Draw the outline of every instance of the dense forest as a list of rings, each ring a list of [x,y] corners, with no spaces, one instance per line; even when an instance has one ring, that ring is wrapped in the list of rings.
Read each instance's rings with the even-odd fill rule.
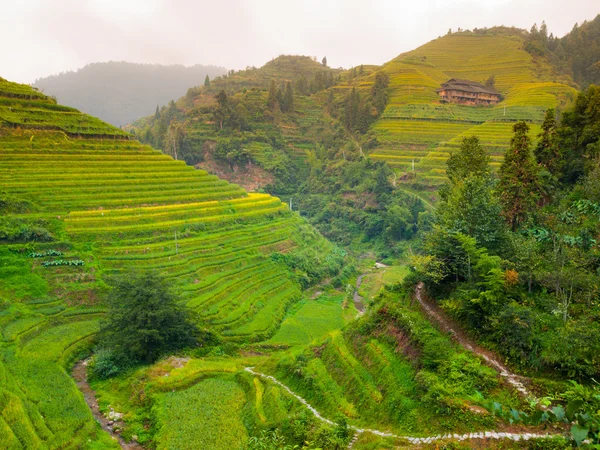
[[[570,75],[577,84],[584,88],[591,84],[600,84],[600,14],[590,21],[586,21],[579,25],[575,24],[571,32],[560,38],[548,32],[547,25],[543,21],[541,26],[534,25],[529,32],[525,49],[533,55],[548,57],[558,72]]]
[[[33,85],[48,95],[56,97],[59,102],[79,109],[116,126],[122,126],[150,113],[159,105],[164,105],[184,94],[190,86],[199,85],[203,82],[206,76],[213,78],[226,72],[225,68],[213,66],[194,65],[189,67],[174,65],[141,64],[111,61],[111,62],[89,64],[77,70],[37,79]]]
[[[423,233],[422,254],[413,257],[414,275],[407,283],[411,286],[415,279],[424,281],[430,294],[451,314],[488,344],[505,355],[507,360],[528,370],[558,371],[567,376],[583,380],[600,375],[600,344],[599,313],[597,304],[600,254],[598,250],[598,215],[600,211],[600,168],[598,161],[600,146],[600,88],[592,85],[578,96],[574,106],[556,122],[554,110],[548,110],[538,145],[533,146],[527,134],[528,124],[521,122],[514,125],[514,134],[502,166],[496,176],[491,172],[488,158],[475,136],[464,140],[460,150],[448,160],[449,183],[444,186],[431,228]]]

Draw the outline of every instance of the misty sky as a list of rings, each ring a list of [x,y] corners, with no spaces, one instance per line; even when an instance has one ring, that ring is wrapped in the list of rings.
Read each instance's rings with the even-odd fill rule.
[[[452,29],[506,25],[529,29],[534,22],[546,21],[549,30],[560,36],[568,32],[575,23],[593,19],[600,11],[599,0],[294,0],[0,0],[0,42],[4,42],[0,59],[0,76],[13,81],[29,83],[40,77],[81,67],[88,63],[112,60],[169,64],[213,64],[235,69],[261,65],[279,54],[304,54],[321,58],[326,55],[331,67],[349,67],[360,64],[381,64]]]

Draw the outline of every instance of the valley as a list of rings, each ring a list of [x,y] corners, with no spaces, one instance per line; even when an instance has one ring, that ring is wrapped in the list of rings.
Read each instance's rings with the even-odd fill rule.
[[[119,128],[57,101],[34,87],[0,79],[0,449],[105,449],[366,450],[411,448],[434,449],[545,449],[594,448],[600,444],[600,338],[600,226],[600,88],[591,83],[594,70],[568,70],[562,50],[579,31],[560,39],[532,30],[496,27],[452,32],[382,64],[335,69],[311,56],[280,55],[261,66],[231,71],[189,86],[186,95],[156,108],[156,112]],[[468,87],[459,103],[438,94],[441,85],[453,79]],[[469,89],[492,96],[478,105]],[[598,19],[581,27],[591,40]]]

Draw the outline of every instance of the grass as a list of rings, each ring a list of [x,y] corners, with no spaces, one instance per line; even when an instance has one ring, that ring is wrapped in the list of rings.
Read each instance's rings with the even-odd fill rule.
[[[265,343],[275,345],[305,345],[318,342],[334,330],[341,329],[345,323],[343,316],[342,304],[344,296],[340,294],[336,295],[324,294],[315,299],[306,299],[297,305],[295,311],[291,312],[283,322],[278,332],[270,339]]]
[[[158,449],[187,449],[208,448],[217,450],[221,449],[226,450],[237,448],[241,448],[247,439],[247,431],[243,424],[241,414],[245,399],[244,391],[232,380],[214,378],[202,381],[185,390],[164,394],[157,402],[157,415],[161,426],[157,435]]]

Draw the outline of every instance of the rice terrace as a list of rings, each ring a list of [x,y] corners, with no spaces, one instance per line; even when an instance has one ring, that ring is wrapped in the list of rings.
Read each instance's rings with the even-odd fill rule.
[[[201,2],[54,0],[45,4],[28,0],[5,7],[0,36],[16,45],[6,50],[0,70],[0,450],[50,449],[221,450],[532,449],[600,448],[600,21],[586,0],[572,1],[572,16],[550,1],[534,18],[529,0],[520,12],[494,0],[488,5],[428,2],[403,8],[377,0],[356,14],[355,4],[324,2],[315,12],[307,3],[270,5],[232,0],[231,6]],[[506,23],[489,23],[491,11]],[[328,57],[295,55],[319,51]]]

